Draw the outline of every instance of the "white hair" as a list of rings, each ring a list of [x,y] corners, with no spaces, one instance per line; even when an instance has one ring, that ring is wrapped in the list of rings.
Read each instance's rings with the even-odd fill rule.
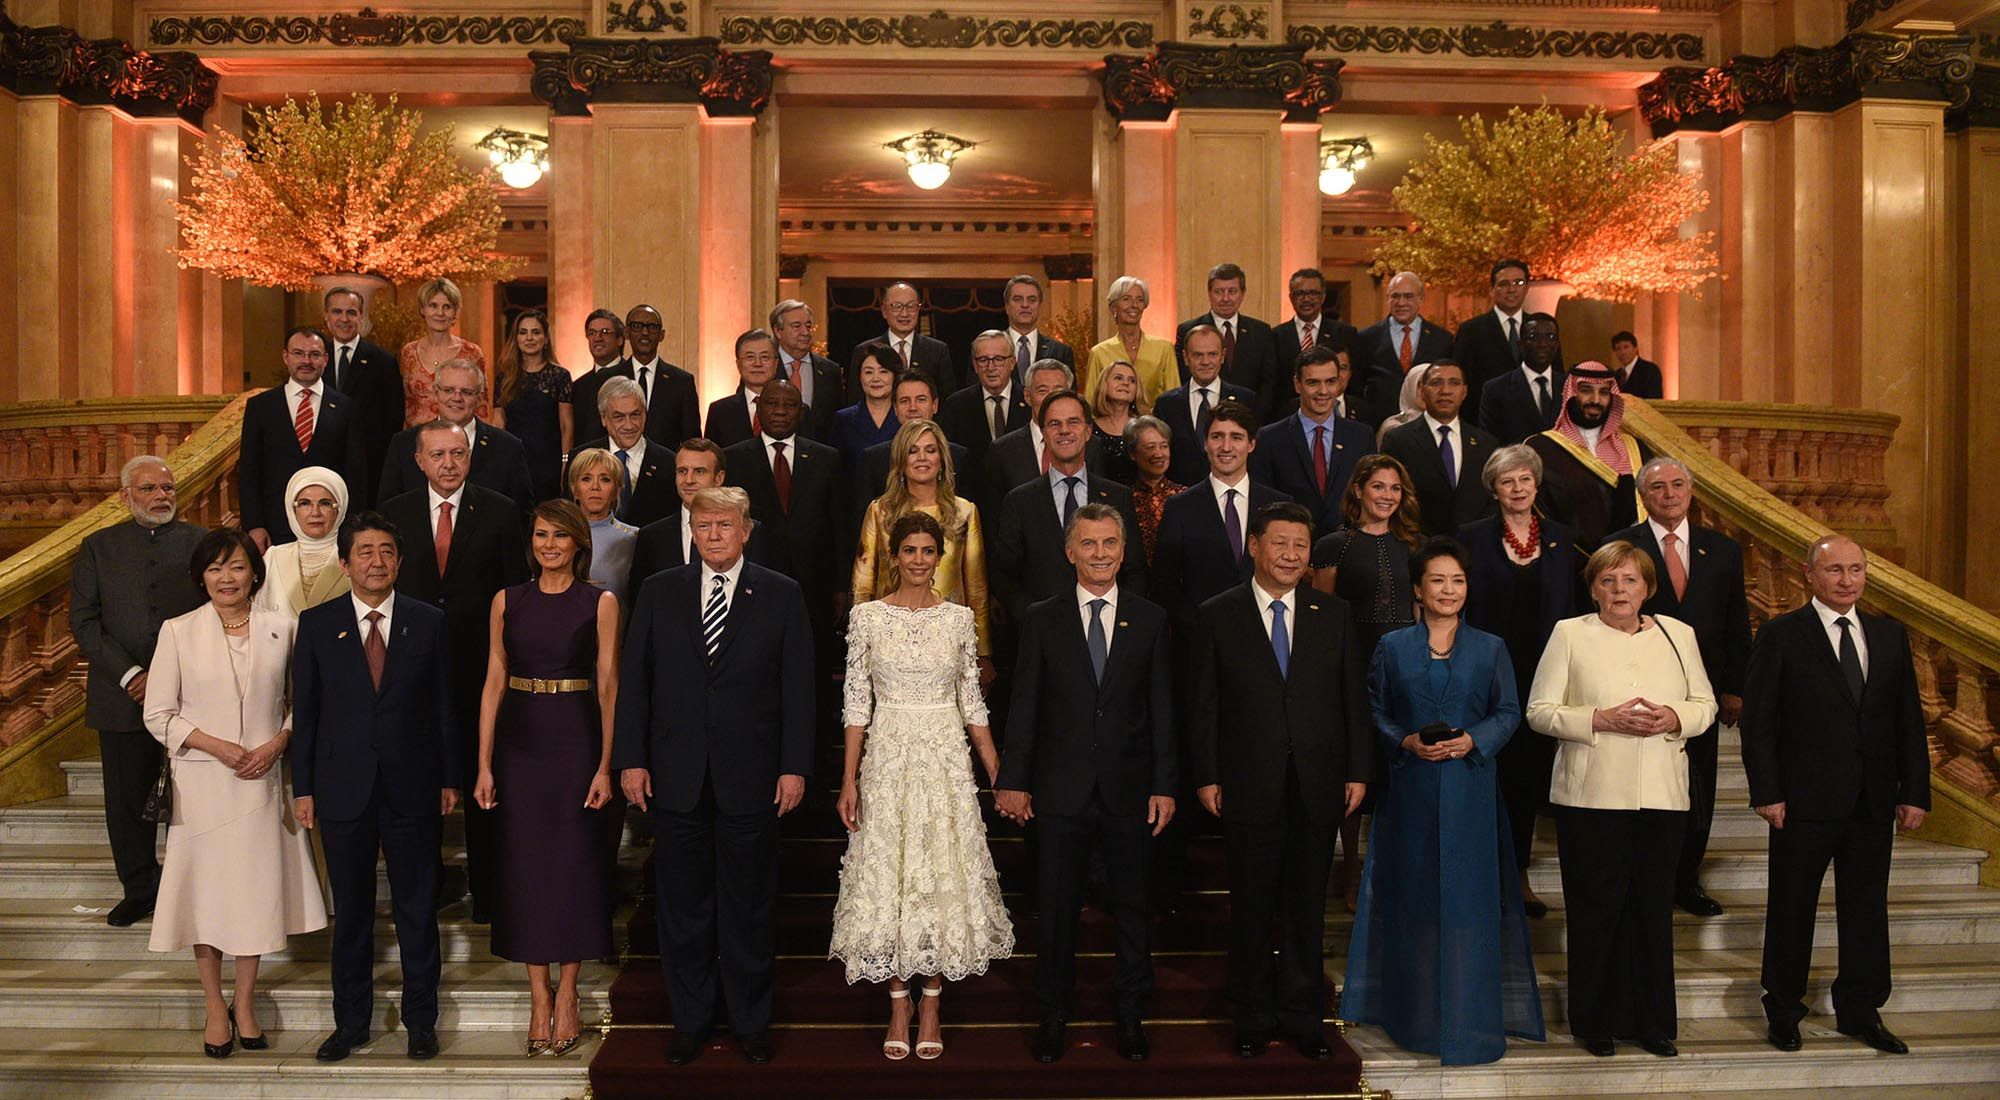
[[[120,469],[119,482],[121,490],[131,488],[134,476],[140,468],[150,465],[157,465],[171,473],[171,468],[165,459],[151,454],[141,454],[128,459]]]
[[[1677,468],[1687,479],[1691,489],[1695,483],[1695,478],[1691,470],[1684,462],[1671,456],[1661,455],[1650,460],[1641,467],[1637,480],[1638,485],[1643,489],[1647,481],[1656,469],[1668,467]]]
[[[644,392],[633,378],[615,377],[605,381],[600,388],[597,397],[597,407],[600,418],[605,415],[612,400],[622,397],[630,397],[639,400],[644,405]]]
[[[1139,277],[1128,275],[1118,277],[1112,282],[1106,296],[1107,305],[1112,306],[1130,290],[1136,288],[1150,304],[1150,291],[1146,282]]]

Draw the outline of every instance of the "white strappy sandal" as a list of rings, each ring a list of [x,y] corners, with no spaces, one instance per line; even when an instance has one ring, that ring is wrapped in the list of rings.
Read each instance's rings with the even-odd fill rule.
[[[882,1053],[888,1060],[903,1060],[909,1056],[911,1048],[909,1043],[903,1039],[885,1039],[882,1046]],[[909,994],[907,988],[899,990],[890,990],[889,995],[892,1000],[902,1000],[907,999]]]
[[[921,1041],[916,1045],[915,1052],[917,1057],[922,1060],[934,1060],[940,1057],[945,1049],[941,1039],[934,1041]],[[942,986],[927,986],[922,987],[923,996],[927,998],[941,998]],[[941,1014],[940,1016],[940,1033],[941,1031]]]

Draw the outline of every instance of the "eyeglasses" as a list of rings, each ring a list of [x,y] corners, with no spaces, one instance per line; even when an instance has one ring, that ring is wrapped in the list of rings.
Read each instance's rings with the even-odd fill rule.
[[[439,397],[463,397],[468,398],[480,396],[482,389],[475,387],[452,387],[434,383],[435,394]]]
[[[617,330],[612,328],[603,327],[587,329],[585,334],[589,338],[613,338],[617,336]]]
[[[663,331],[663,322],[628,321],[626,327],[628,331]]]
[[[914,302],[902,303],[885,303],[881,306],[883,310],[890,312],[911,312],[915,311],[919,308],[919,304]]]
[[[1521,288],[1526,286],[1529,280],[1516,278],[1514,279],[1508,279],[1496,280],[1492,285],[1498,288]]]
[[[987,356],[974,356],[975,365],[995,365],[1014,361],[1015,357],[1010,355],[991,355]]]

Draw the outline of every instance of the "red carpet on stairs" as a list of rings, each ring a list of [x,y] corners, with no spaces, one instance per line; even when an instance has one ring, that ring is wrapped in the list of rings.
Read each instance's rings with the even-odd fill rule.
[[[1329,1024],[1334,1059],[1311,1062],[1282,1042],[1255,1060],[1236,1057],[1223,989],[1228,908],[1220,837],[1195,835],[1189,845],[1187,889],[1178,917],[1155,923],[1155,992],[1147,1023],[1153,1057],[1140,1064],[1118,1058],[1111,1023],[1112,925],[1100,907],[1086,906],[1079,928],[1078,981],[1068,1051],[1055,1065],[1036,1064],[1029,1052],[1038,1014],[1034,993],[1036,926],[1021,890],[1027,873],[1026,848],[1018,829],[989,815],[990,840],[1015,923],[1017,954],[980,977],[947,985],[943,1000],[945,1055],[934,1061],[888,1062],[879,1052],[889,1005],[885,986],[846,984],[840,964],[826,958],[839,862],[846,845],[827,797],[811,799],[787,822],[782,854],[772,1063],[750,1066],[724,1032],[695,1062],[675,1068],[664,1059],[673,1031],[657,953],[652,899],[642,898],[627,926],[627,955],[610,994],[611,1033],[591,1062],[589,1076],[595,1100],[635,1100],[665,1096],[752,1098],[947,1098],[1320,1097],[1354,1093],[1360,1082],[1360,1059]]]

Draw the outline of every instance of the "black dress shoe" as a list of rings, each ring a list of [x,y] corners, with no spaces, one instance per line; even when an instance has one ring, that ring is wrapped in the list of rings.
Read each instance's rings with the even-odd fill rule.
[[[1066,1024],[1061,1018],[1044,1018],[1040,1023],[1032,1043],[1031,1052],[1036,1061],[1044,1064],[1056,1062],[1066,1050]]]
[[[1146,1061],[1150,1055],[1150,1044],[1140,1019],[1136,1016],[1120,1018],[1117,1027],[1117,1049],[1121,1057],[1131,1061]]]
[[[765,1065],[771,1061],[772,1051],[768,1033],[760,1033],[745,1035],[739,1039],[739,1047],[745,1060],[754,1065]]]
[[[1679,1053],[1677,1045],[1674,1040],[1667,1038],[1642,1038],[1637,1041],[1643,1050],[1658,1057],[1667,1058],[1677,1057]]]
[[[1772,1022],[1767,1032],[1767,1039],[1774,1048],[1786,1052],[1795,1052],[1802,1048],[1802,1039],[1797,1022]]]
[[[108,926],[119,928],[130,927],[138,921],[153,915],[156,899],[149,898],[125,898],[112,908],[105,919]]]
[[[694,1060],[701,1052],[710,1037],[706,1031],[696,1032],[677,1031],[669,1045],[666,1057],[670,1065],[684,1065]]]
[[[409,1034],[407,1055],[409,1059],[417,1061],[426,1061],[435,1057],[439,1051],[438,1039],[434,1027],[424,1029],[410,1029]]]
[[[1332,1057],[1333,1049],[1321,1032],[1317,1030],[1295,1038],[1294,1044],[1302,1056],[1314,1060],[1326,1060]]]
[[[1841,1033],[1857,1038],[1869,1046],[1880,1051],[1891,1054],[1908,1054],[1908,1046],[1878,1020],[1857,1029],[1841,1029]]]
[[[1615,1052],[1615,1042],[1609,1038],[1579,1038],[1578,1042],[1587,1052],[1596,1057],[1612,1057]]]
[[[348,1057],[352,1050],[367,1043],[370,1035],[366,1032],[346,1032],[336,1029],[317,1049],[315,1056],[318,1061],[331,1063],[341,1061]]]
[[[1235,1052],[1239,1058],[1251,1058],[1260,1057],[1265,1054],[1269,1040],[1267,1036],[1261,1033],[1238,1031],[1236,1035]]]
[[[1676,903],[1680,908],[1693,915],[1704,917],[1720,916],[1724,911],[1723,907],[1698,887],[1691,891],[1677,896]]]

